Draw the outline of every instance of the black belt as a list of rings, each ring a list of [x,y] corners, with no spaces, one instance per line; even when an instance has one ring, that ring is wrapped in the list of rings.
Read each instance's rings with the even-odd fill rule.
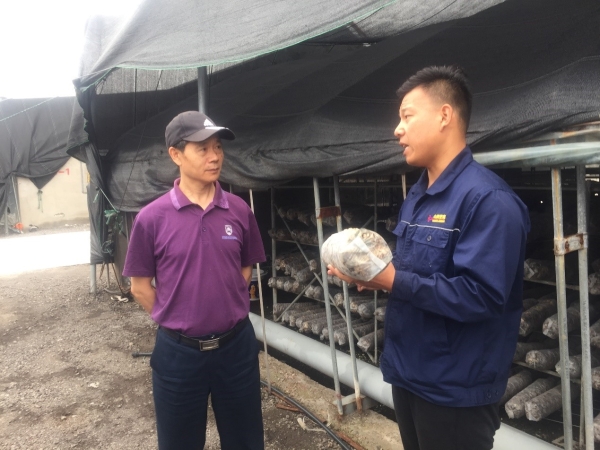
[[[239,322],[229,331],[215,338],[206,340],[196,339],[186,336],[176,331],[160,326],[160,328],[168,335],[184,345],[204,351],[218,349],[228,342],[239,332],[240,332],[245,325],[250,322],[248,315],[246,318]]]

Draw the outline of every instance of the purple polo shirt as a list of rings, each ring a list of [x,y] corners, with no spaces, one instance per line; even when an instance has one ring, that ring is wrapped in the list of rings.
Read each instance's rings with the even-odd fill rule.
[[[223,191],[218,181],[213,201],[205,210],[190,201],[179,188],[180,179],[176,179],[173,189],[143,208],[136,217],[131,234],[123,275],[131,277],[155,277],[156,299],[151,316],[156,323],[189,336],[201,336],[228,331],[248,315],[250,306],[247,282],[241,274],[241,267],[250,266],[266,260],[262,241],[255,218],[250,208],[241,198]]]

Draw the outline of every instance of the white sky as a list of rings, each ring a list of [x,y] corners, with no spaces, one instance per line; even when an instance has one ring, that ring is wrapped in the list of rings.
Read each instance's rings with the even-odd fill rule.
[[[87,18],[93,14],[112,15],[129,14],[142,0],[1,0],[0,5],[0,97],[15,98],[27,98],[65,96],[74,96],[72,80],[78,76],[80,54],[83,43],[83,35]]]

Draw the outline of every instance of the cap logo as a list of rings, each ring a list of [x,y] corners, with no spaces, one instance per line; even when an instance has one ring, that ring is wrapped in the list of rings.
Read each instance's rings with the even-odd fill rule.
[[[210,126],[214,126],[214,122],[213,124],[208,118],[206,120],[205,118],[204,125],[205,127]]]

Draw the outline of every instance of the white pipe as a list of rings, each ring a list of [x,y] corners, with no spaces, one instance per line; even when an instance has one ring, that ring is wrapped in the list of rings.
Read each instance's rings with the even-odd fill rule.
[[[333,376],[330,351],[329,347],[299,333],[286,328],[269,320],[265,320],[268,345],[305,364],[328,376]],[[390,385],[384,381],[380,369],[360,360],[356,361],[359,376],[361,392],[376,401],[393,409],[393,403]],[[556,450],[556,447],[550,444],[502,423],[500,428],[495,434],[493,450],[513,450],[517,449],[538,450]],[[339,377],[340,381],[349,387],[353,387],[353,379],[352,362],[350,356],[336,349]],[[262,330],[261,317],[250,312],[250,319],[253,325],[257,339],[264,342]]]

